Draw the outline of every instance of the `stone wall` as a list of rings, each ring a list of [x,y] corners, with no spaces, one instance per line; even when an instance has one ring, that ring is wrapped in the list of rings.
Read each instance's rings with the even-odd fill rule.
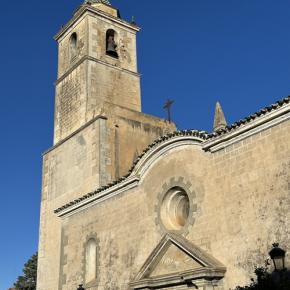
[[[137,72],[137,62],[136,39],[136,32],[129,29],[125,29],[123,25],[115,23],[111,21],[104,18],[97,17],[90,15],[88,19],[90,35],[89,48],[89,55],[104,62],[132,72]],[[115,42],[117,46],[116,48],[119,58],[117,59],[111,57],[106,55],[106,33],[108,29],[113,29],[115,32]]]
[[[228,268],[223,282],[224,290],[248,281],[256,265],[262,264],[273,242],[279,241],[284,249],[288,250],[290,221],[286,218],[290,208],[289,190],[290,170],[290,126],[288,121],[274,112],[269,116],[259,117],[250,133],[239,133],[223,146],[210,145],[211,141],[198,139],[194,141],[189,137],[176,135],[165,138],[169,143],[158,145],[152,156],[147,152],[144,157],[143,171],[132,173],[130,177],[135,178],[134,185],[120,187],[119,183],[109,197],[105,195],[97,202],[79,200],[85,195],[127,174],[134,161],[150,143],[159,137],[175,130],[175,124],[141,113],[140,86],[140,77],[137,71],[136,46],[136,34],[140,29],[115,17],[116,10],[101,12],[86,4],[74,14],[73,18],[56,37],[59,44],[59,68],[56,86],[55,123],[54,147],[44,154],[37,290],[73,290],[82,282],[85,276],[85,244],[92,236],[97,244],[97,278],[85,287],[92,290],[118,290],[125,289],[166,232],[160,213],[164,196],[170,187],[182,188],[188,193],[189,207],[188,219],[181,230],[175,231],[217,259]],[[106,31],[113,28],[116,33],[118,59],[106,55],[105,42]],[[70,38],[75,31],[78,37],[76,54],[72,59]],[[54,210],[68,203],[65,214],[55,215]],[[182,220],[186,219],[186,207],[177,213]],[[75,198],[84,203],[80,207],[73,208]],[[262,125],[273,121],[272,126]],[[181,194],[183,202],[187,199]]]
[[[61,230],[60,219],[52,212],[57,208],[98,188],[128,173],[135,158],[154,140],[170,131],[175,130],[175,125],[166,121],[107,103],[102,115],[96,117],[89,122],[74,134],[61,142],[44,154],[43,161],[43,175],[42,198],[40,228],[38,290],[57,289],[59,282],[59,272],[64,277],[62,266],[66,257],[70,257],[64,248],[69,246],[65,231]]]
[[[75,22],[62,38],[59,42],[58,51],[58,78],[60,78],[67,72],[74,67],[75,64],[86,55],[88,55],[89,47],[88,40],[87,42],[88,36],[88,22],[87,18],[83,16]],[[77,35],[77,53],[75,57],[72,57],[70,49],[70,40],[71,36],[74,31]]]
[[[287,217],[290,207],[289,188],[290,172],[290,121],[285,122],[257,133],[245,139],[214,153],[206,152],[197,144],[172,147],[155,160],[142,176],[139,186],[87,208],[63,219],[62,227],[68,240],[66,247],[67,263],[66,282],[61,289],[71,289],[82,280],[84,273],[82,252],[87,237],[93,233],[98,237],[99,247],[98,257],[99,261],[97,280],[88,289],[128,289],[128,283],[137,272],[161,239],[165,232],[158,218],[159,195],[163,192],[164,185],[186,184],[194,194],[191,201],[196,205],[192,220],[184,234],[186,238],[226,265],[227,271],[223,284],[224,289],[232,288],[239,284],[248,283],[256,265],[263,265],[273,242],[279,241],[282,247],[288,250],[290,221]]]
[[[141,111],[140,84],[139,75],[133,74],[114,67],[109,67],[97,62],[91,61],[90,60],[88,69],[89,71],[89,78],[87,117],[93,114],[97,110],[102,107],[104,102],[107,102],[133,110],[137,111]]]
[[[145,148],[157,138],[175,130],[176,130],[175,123],[170,123],[162,119],[134,111],[135,110],[128,110],[122,107],[107,104],[105,108],[105,114],[108,118],[108,143],[112,147],[110,157],[111,163],[107,167],[109,172],[111,172],[112,180],[115,180],[127,174],[134,161],[142,152]]]
[[[87,63],[85,62],[78,66],[75,70],[56,85],[55,110],[54,142],[55,144],[71,134],[81,127],[84,123],[86,115],[87,97],[87,88],[86,69]]]
[[[91,124],[61,144],[53,148],[44,155],[43,160],[42,202],[41,205],[40,228],[38,268],[38,277],[37,290],[48,289],[58,289],[60,265],[61,257],[60,253],[61,245],[62,247],[66,244],[61,241],[61,226],[60,221],[53,213],[55,207],[68,202],[73,198],[77,198],[99,186],[100,182],[100,162],[105,158],[105,154],[100,156],[100,150],[99,137],[103,127],[105,120],[101,119],[97,119]]]

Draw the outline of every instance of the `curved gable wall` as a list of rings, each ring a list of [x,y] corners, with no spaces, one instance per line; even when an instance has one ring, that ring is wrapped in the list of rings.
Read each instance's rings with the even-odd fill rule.
[[[261,265],[265,259],[273,241],[279,241],[287,251],[288,238],[286,229],[290,227],[290,223],[286,216],[289,210],[290,150],[289,144],[290,136],[290,123],[288,121],[213,153],[205,152],[197,142],[174,147],[167,150],[156,159],[153,153],[150,165],[135,186],[101,202],[87,208],[63,219],[63,229],[69,241],[66,251],[75,255],[70,261],[73,265],[78,259],[76,249],[81,246],[77,234],[80,230],[85,237],[90,230],[98,233],[101,259],[104,263],[99,274],[101,286],[105,288],[108,276],[112,277],[110,283],[121,285],[133,277],[164,234],[158,220],[158,199],[163,190],[164,184],[186,183],[194,194],[195,211],[193,215],[194,220],[188,227],[188,231],[184,233],[188,239],[221,261],[228,268],[224,283],[225,289],[248,282],[255,265]],[[77,265],[75,271],[71,271],[72,276],[77,272]],[[120,270],[126,268],[125,272]]]

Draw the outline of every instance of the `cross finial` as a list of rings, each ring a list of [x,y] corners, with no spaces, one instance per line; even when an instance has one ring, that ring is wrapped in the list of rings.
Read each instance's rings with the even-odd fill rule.
[[[171,122],[171,107],[174,102],[173,100],[168,99],[165,104],[163,108],[166,110],[167,110],[168,116],[168,121]]]
[[[136,25],[135,16],[132,16],[131,20],[131,24]]]

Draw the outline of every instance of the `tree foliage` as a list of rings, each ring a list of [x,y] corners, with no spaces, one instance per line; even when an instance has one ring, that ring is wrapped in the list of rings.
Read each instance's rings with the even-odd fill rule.
[[[251,279],[252,283],[248,286],[244,286],[244,287],[239,286],[234,290],[289,290],[290,288],[290,276],[288,271],[284,271],[269,273],[267,267],[260,267],[255,269],[255,271],[256,279]]]
[[[19,276],[16,282],[17,283],[14,283],[15,290],[36,290],[37,270],[37,260],[38,256],[36,252],[25,264],[23,270],[23,276]]]

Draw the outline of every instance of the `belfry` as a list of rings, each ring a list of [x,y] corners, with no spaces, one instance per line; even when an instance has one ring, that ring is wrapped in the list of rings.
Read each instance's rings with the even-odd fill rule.
[[[227,125],[221,106],[217,103],[214,129],[212,133],[195,130],[178,130],[173,122],[142,113],[140,79],[137,63],[136,36],[140,29],[134,22],[128,22],[122,19],[118,10],[107,0],[86,0],[75,12],[70,20],[55,36],[58,46],[58,68],[55,92],[54,143],[44,154],[41,205],[37,290],[76,290],[81,283],[86,290],[128,290],[147,289],[184,290],[189,288],[207,290],[227,290],[248,281],[255,265],[263,264],[264,258],[260,253],[267,253],[272,243],[277,241],[284,247],[290,244],[286,229],[290,229],[290,220],[284,217],[289,213],[290,195],[289,189],[290,171],[290,98],[285,98],[231,125]]]

